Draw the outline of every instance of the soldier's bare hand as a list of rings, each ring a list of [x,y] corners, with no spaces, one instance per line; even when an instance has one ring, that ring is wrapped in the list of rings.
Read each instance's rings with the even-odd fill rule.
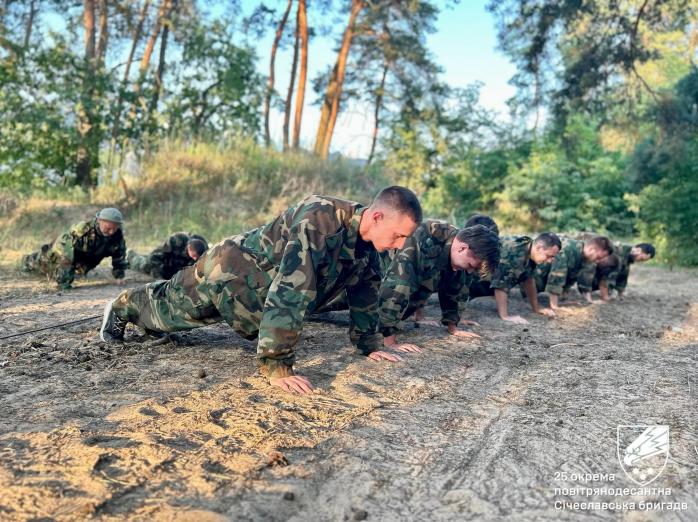
[[[551,318],[556,316],[556,315],[555,311],[551,308],[544,308],[537,310],[536,313]]]
[[[459,337],[466,338],[480,338],[480,336],[472,332],[467,331],[463,330],[459,330],[454,323],[449,323],[448,328],[449,334]]]
[[[470,326],[478,326],[479,328],[480,324],[479,323],[475,321],[468,320],[462,319],[459,324]]]
[[[503,317],[502,318],[503,320],[515,324],[529,324],[529,321],[522,317],[517,315],[511,315]]]
[[[404,343],[400,344],[391,345],[391,349],[402,352],[407,352],[420,353],[423,351],[417,345],[409,343]]]
[[[383,351],[376,351],[369,354],[367,357],[375,361],[379,361],[384,360],[392,362],[398,362],[404,360],[398,355]]]
[[[114,284],[118,286],[124,286],[126,282],[125,279],[121,278],[122,279],[116,279],[114,280]]]
[[[270,379],[270,384],[274,386],[278,387],[287,392],[302,394],[307,394],[312,392],[314,388],[308,379],[304,377],[296,375],[290,376],[279,378],[274,378]]]

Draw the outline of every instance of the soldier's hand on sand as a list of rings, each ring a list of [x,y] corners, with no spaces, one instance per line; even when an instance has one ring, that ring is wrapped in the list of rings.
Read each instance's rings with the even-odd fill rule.
[[[369,354],[367,357],[375,361],[379,361],[384,360],[392,362],[398,362],[404,360],[398,355],[383,351],[376,351]]]
[[[539,314],[547,317],[552,318],[556,316],[556,314],[554,310],[550,308],[543,308],[536,311]]]
[[[462,319],[460,322],[460,324],[470,326],[478,326],[479,328],[480,324],[478,322],[469,320]]]
[[[279,378],[274,378],[270,379],[270,384],[290,393],[307,394],[312,392],[314,388],[308,379],[304,377],[296,375]]]
[[[450,334],[458,337],[474,339],[475,338],[481,338],[478,334],[471,332],[463,330],[459,330],[454,324],[449,324],[448,329]]]
[[[422,351],[417,345],[409,343],[404,343],[400,344],[391,345],[391,349],[402,352],[406,352],[421,353]]]
[[[402,352],[414,352],[421,353],[422,350],[416,345],[408,343],[397,343],[396,335],[392,335],[384,338],[383,343],[385,347],[389,347],[390,349],[395,350]]]
[[[116,279],[114,280],[114,284],[118,286],[124,286],[126,282],[125,279],[121,278],[122,279]]]
[[[505,321],[510,322],[514,324],[529,324],[529,321],[522,317],[517,315],[511,315],[501,318]]]

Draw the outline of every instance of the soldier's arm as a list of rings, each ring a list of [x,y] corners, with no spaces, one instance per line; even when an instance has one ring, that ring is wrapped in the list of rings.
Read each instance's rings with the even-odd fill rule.
[[[551,264],[545,289],[550,295],[551,307],[555,309],[558,305],[558,298],[563,292],[567,277],[568,271],[568,257],[566,252],[562,249],[557,255]]]
[[[378,324],[378,295],[381,283],[381,278],[377,267],[370,263],[368,269],[361,273],[354,275],[348,283],[346,291],[350,315],[350,327],[349,332],[351,341],[363,355],[368,356],[382,348],[382,336],[377,332]]]
[[[117,245],[113,248],[111,256],[112,258],[112,274],[115,279],[123,279],[125,276],[125,271],[128,267],[128,263],[126,259],[126,244],[124,238],[122,237]]]
[[[455,277],[451,277],[447,274],[442,274],[438,290],[438,297],[442,315],[441,323],[445,326],[449,328],[457,326],[460,321],[459,306],[459,297],[461,297],[461,292],[463,288],[463,282],[459,272]]]
[[[386,272],[380,286],[378,310],[380,331],[384,337],[393,337],[399,330],[398,324],[403,318],[409,306],[412,294],[416,292],[418,285],[417,277],[418,271],[418,249],[414,237],[409,237],[402,249],[395,255]]]
[[[307,308],[316,297],[316,268],[312,258],[318,259],[323,256],[317,252],[313,255],[311,243],[325,249],[325,238],[315,230],[310,230],[304,222],[290,229],[288,240],[285,246],[278,272],[268,291],[259,331],[257,356],[269,380],[284,378],[294,375],[292,367],[295,359],[293,348],[299,338]]]
[[[615,287],[619,295],[622,296],[626,289],[630,270],[630,265],[619,270],[615,276]]]
[[[596,263],[585,263],[577,277],[577,285],[578,289],[589,303],[592,301],[591,294],[593,286],[593,282],[597,268]]]

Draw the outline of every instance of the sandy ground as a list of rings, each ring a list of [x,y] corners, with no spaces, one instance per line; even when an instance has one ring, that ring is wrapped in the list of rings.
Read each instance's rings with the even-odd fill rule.
[[[531,319],[528,327],[499,322],[491,298],[470,302],[464,315],[479,322],[482,341],[466,342],[447,337],[442,329],[407,326],[403,339],[421,344],[425,353],[406,356],[403,364],[374,363],[354,353],[342,324],[309,323],[298,350],[299,370],[319,388],[313,396],[295,397],[272,388],[255,372],[254,344],[241,339],[225,326],[216,325],[177,336],[173,343],[159,345],[131,342],[113,348],[97,340],[98,320],[0,341],[0,520],[293,520],[297,521],[334,520],[698,520],[698,272],[637,266],[631,277],[631,292],[624,303],[567,309],[555,321],[530,315],[523,301],[513,296],[510,309]],[[7,267],[0,271],[0,336],[98,314],[106,301],[119,293],[102,268],[72,291],[58,294],[43,280],[17,274]],[[661,490],[613,496],[598,488],[637,487],[623,473],[617,457],[617,425],[670,425],[670,455],[665,469],[650,486]],[[636,509],[583,507],[560,509],[561,503],[588,502],[636,503]],[[662,509],[637,510],[640,500],[663,502]],[[428,316],[438,318],[437,306],[430,306]],[[347,317],[336,312],[334,322],[342,323]],[[590,495],[569,488],[592,488]]]

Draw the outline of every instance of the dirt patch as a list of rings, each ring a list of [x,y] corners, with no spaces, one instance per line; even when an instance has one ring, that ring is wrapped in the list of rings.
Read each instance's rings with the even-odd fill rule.
[[[403,336],[426,349],[398,364],[377,364],[355,354],[342,324],[309,323],[299,347],[299,370],[319,388],[311,397],[296,397],[270,388],[256,372],[253,343],[242,340],[222,324],[179,335],[166,344],[130,342],[114,348],[97,340],[97,320],[0,342],[0,520],[78,520],[93,517],[103,520],[598,520],[696,520],[698,516],[698,406],[698,305],[698,273],[641,266],[633,271],[630,294],[624,303],[568,309],[555,321],[529,315],[523,301],[513,296],[510,309],[531,319],[530,326],[507,325],[497,319],[493,301],[481,298],[467,305],[466,316],[481,323],[482,341],[463,343],[433,328],[411,329]],[[45,281],[18,275],[8,268],[0,272],[0,336],[98,314],[106,301],[119,293],[102,268],[70,292],[56,294]],[[574,487],[634,487],[621,470],[616,454],[616,427],[630,424],[670,425],[670,457],[665,470],[651,486],[671,489],[671,495],[584,496],[568,490]],[[683,511],[559,510],[559,502],[638,502],[643,499],[685,504]],[[596,474],[616,480],[571,480]],[[347,320],[342,314],[333,314],[336,323]],[[437,306],[429,307],[429,316],[437,317]]]

